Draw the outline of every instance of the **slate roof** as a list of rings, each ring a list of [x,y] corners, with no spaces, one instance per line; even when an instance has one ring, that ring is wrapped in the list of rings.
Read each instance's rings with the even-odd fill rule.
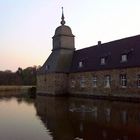
[[[114,41],[106,43],[99,45],[92,46],[90,47],[75,51],[73,57],[73,59],[71,67],[70,72],[77,72],[94,71],[101,70],[114,69],[118,69],[132,67],[139,67],[140,65],[140,35],[138,35],[136,36],[130,37]],[[128,58],[127,62],[122,62],[121,59],[122,54],[127,54]],[[106,64],[105,65],[101,65],[101,58],[103,58],[103,56],[106,60]],[[81,62],[83,63],[83,67],[80,68],[79,66],[79,62]]]

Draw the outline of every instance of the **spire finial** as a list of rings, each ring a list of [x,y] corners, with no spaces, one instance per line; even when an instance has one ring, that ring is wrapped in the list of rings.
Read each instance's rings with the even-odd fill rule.
[[[62,9],[62,15],[61,20],[62,18],[61,23],[61,25],[64,25],[65,23],[64,17],[65,19],[63,11],[63,6]]]

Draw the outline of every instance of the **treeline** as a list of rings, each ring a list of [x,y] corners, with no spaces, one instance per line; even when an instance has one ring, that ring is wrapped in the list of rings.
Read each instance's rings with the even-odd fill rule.
[[[33,67],[27,67],[26,69],[18,68],[19,69],[15,72],[13,72],[9,70],[4,71],[0,71],[0,85],[36,85],[36,79],[37,67],[35,66]]]

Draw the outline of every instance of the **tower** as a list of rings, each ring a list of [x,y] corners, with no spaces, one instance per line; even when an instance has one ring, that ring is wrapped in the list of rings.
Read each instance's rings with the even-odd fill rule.
[[[55,35],[53,37],[53,51],[60,49],[70,50],[73,51],[74,49],[74,35],[73,35],[70,27],[65,25],[66,21],[65,23],[63,11],[63,6],[62,8],[62,15],[61,19],[62,19],[60,23],[61,23],[61,26],[57,27],[55,31]]]
[[[44,93],[56,95],[59,94],[63,94],[67,92],[67,81],[68,75],[72,60],[73,54],[75,49],[74,40],[74,35],[73,35],[70,27],[65,25],[64,15],[63,11],[63,7],[62,10],[61,24],[60,26],[56,28],[54,36],[52,37],[53,41],[53,45],[52,52],[44,64],[40,69],[37,76],[37,92],[40,93]]]

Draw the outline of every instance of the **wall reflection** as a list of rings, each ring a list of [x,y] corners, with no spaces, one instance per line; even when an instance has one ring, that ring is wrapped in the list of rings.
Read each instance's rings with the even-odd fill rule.
[[[113,101],[96,100],[76,98],[51,97],[38,96],[35,103],[37,114],[42,121],[46,128],[50,131],[50,135],[52,135],[53,139],[54,140],[93,140],[91,139],[98,140],[133,140],[139,140],[140,138],[140,103],[117,102]]]

